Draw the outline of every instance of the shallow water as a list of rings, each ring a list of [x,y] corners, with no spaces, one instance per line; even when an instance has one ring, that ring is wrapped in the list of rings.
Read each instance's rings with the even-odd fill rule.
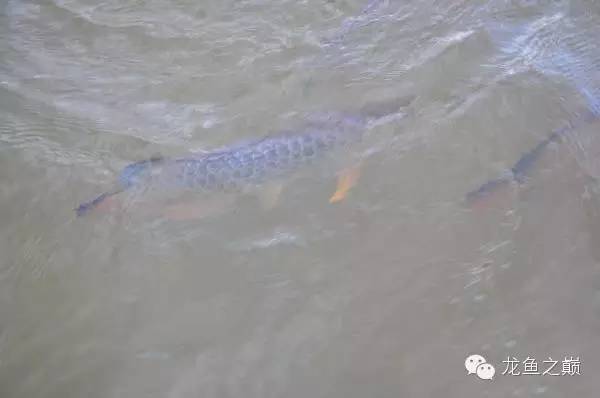
[[[482,206],[464,206],[465,194],[510,169],[518,159],[557,128],[567,125],[598,104],[600,88],[599,3],[592,1],[258,1],[113,1],[57,0],[42,2],[7,0],[0,9],[0,347],[0,397],[396,397],[400,396],[593,397],[598,389],[600,310],[600,213],[598,121],[580,123],[536,160],[523,185],[508,185]],[[228,212],[201,220],[171,221],[145,214],[114,212],[77,218],[73,208],[109,189],[123,166],[159,153],[168,157],[197,153],[295,127],[324,111],[355,111],[371,102],[415,95],[410,107],[368,129],[360,182],[342,203],[327,203],[336,183],[330,171],[316,167],[285,185],[277,206],[266,210],[255,197],[243,197]],[[537,358],[541,370],[547,358],[581,357],[581,376],[501,375],[508,356]],[[465,357],[478,352],[497,368],[492,382],[465,375]]]

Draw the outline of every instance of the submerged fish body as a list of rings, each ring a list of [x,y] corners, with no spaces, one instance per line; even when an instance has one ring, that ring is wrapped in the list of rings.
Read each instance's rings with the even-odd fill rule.
[[[173,192],[187,191],[204,193],[242,191],[246,188],[262,184],[271,180],[285,177],[309,164],[351,144],[360,142],[370,117],[342,114],[329,114],[319,120],[309,124],[299,131],[278,133],[261,139],[198,155],[171,159],[155,158],[133,163],[125,167],[118,178],[118,189],[109,193],[105,193],[90,201],[82,204],[75,210],[79,216],[84,215],[114,196],[126,190]]]
[[[501,50],[508,55],[524,61],[533,68],[548,76],[555,76],[567,83],[582,97],[587,108],[581,111],[579,116],[562,128],[553,131],[543,140],[520,157],[505,176],[488,181],[466,195],[466,202],[470,205],[488,198],[512,183],[524,183],[527,175],[542,156],[551,143],[559,142],[579,128],[600,119],[600,50],[595,39],[600,32],[596,26],[591,27],[595,35],[583,35],[571,31],[573,24],[565,23],[566,17],[562,14],[557,14],[528,26],[516,37],[499,41]],[[507,30],[504,26],[500,30]]]
[[[298,130],[281,132],[258,140],[239,144],[206,153],[179,158],[167,159],[157,157],[133,163],[125,167],[119,175],[117,188],[79,206],[76,210],[78,216],[86,215],[95,208],[102,207],[113,201],[114,197],[125,191],[137,191],[142,194],[154,191],[162,193],[178,195],[183,192],[193,192],[206,193],[239,191],[286,177],[305,166],[361,141],[370,123],[393,115],[397,115],[400,109],[409,106],[416,97],[412,94],[386,101],[367,104],[356,113],[331,112],[322,114]],[[338,201],[353,184],[356,177],[348,176],[343,182],[341,189],[337,191],[333,201]]]
[[[123,170],[120,177],[120,184],[126,187],[138,186],[166,188],[178,188],[206,192],[238,190],[247,186],[256,185],[288,174],[338,149],[343,148],[352,143],[359,141],[366,126],[364,120],[357,118],[343,118],[330,125],[309,127],[297,133],[287,132],[267,137],[260,140],[196,156],[134,163]]]

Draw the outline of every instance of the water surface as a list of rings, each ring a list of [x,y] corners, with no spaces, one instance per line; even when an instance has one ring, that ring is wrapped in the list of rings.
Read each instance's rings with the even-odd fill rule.
[[[598,123],[585,123],[548,148],[520,187],[513,185],[483,208],[465,207],[464,194],[508,171],[524,152],[598,103],[600,58],[599,38],[600,8],[595,1],[234,1],[112,1],[56,0],[45,2],[7,0],[0,9],[0,395],[4,397],[333,397],[594,396],[598,389],[600,310],[600,208],[598,193]],[[230,212],[206,219],[172,222],[161,218],[110,213],[77,219],[74,207],[108,189],[124,165],[156,155],[177,156],[209,150],[297,126],[320,112],[355,110],[370,102],[404,96],[416,96],[405,113],[370,128],[366,144],[375,149],[363,164],[361,181],[342,204],[327,203],[336,183],[330,172],[317,168],[286,185],[277,207],[265,210],[251,197],[241,200]],[[513,355],[521,359],[580,356],[582,376],[502,376],[503,360]],[[488,383],[467,375],[462,362],[470,353],[480,353],[498,368],[495,380]]]

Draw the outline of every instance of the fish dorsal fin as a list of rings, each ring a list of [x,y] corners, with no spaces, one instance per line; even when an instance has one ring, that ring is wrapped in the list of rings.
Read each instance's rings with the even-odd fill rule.
[[[415,95],[407,95],[404,96],[385,101],[371,102],[364,105],[360,111],[361,115],[370,119],[380,119],[397,113],[410,106],[415,101],[416,97]]]
[[[155,163],[164,161],[165,158],[164,157],[161,153],[153,153],[148,160],[152,163]]]

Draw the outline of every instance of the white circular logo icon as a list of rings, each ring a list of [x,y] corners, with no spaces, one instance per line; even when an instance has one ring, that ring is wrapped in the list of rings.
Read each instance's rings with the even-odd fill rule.
[[[483,356],[474,354],[467,357],[465,361],[465,367],[468,372],[468,374],[472,374],[476,373],[477,369],[478,366],[487,362]]]
[[[483,380],[492,380],[495,373],[495,367],[488,363],[483,363],[478,366],[476,370],[476,373],[479,378]]]

